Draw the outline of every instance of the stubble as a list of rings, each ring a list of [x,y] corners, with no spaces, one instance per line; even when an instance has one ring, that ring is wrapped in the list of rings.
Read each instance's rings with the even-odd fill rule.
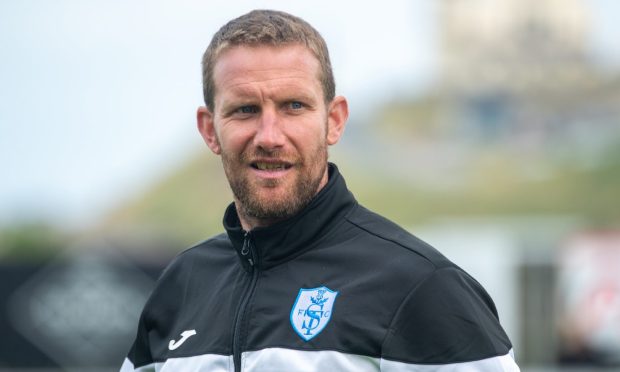
[[[281,180],[268,180],[261,185],[254,184],[244,171],[235,168],[246,166],[251,158],[268,158],[276,160],[285,158],[279,151],[268,151],[261,149],[254,150],[251,154],[243,153],[239,157],[223,152],[222,157],[223,166],[236,202],[236,208],[239,215],[248,219],[273,222],[289,218],[300,212],[303,208],[309,204],[317,192],[326,170],[328,153],[326,143],[321,143],[310,158],[293,162],[299,171],[292,185],[277,197],[266,197],[261,189],[282,187]]]

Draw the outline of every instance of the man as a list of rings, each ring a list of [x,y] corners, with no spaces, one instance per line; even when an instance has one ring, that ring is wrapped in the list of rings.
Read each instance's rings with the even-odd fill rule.
[[[292,15],[275,11],[253,11],[228,23],[215,34],[203,57],[203,81],[206,106],[198,109],[198,128],[210,150],[220,156],[235,200],[226,210],[223,223],[226,231],[180,254],[164,271],[140,318],[137,337],[121,370],[132,371],[519,371],[512,357],[512,345],[500,326],[493,301],[477,282],[435,250],[401,228],[357,204],[335,165],[327,162],[327,147],[338,142],[349,114],[346,98],[336,95],[328,52],[323,39],[308,23]]]

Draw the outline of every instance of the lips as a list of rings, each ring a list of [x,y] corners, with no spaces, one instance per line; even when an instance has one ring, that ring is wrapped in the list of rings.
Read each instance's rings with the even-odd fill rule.
[[[292,164],[286,162],[274,160],[261,160],[255,161],[250,163],[251,167],[258,170],[265,171],[281,171],[286,170],[292,167]]]

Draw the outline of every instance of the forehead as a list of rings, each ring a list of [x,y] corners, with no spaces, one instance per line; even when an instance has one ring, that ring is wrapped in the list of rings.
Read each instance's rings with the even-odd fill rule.
[[[231,89],[235,90],[250,86],[254,84],[262,83],[266,84],[284,82],[295,85],[297,83],[312,89],[320,87],[320,68],[319,61],[309,49],[302,45],[272,46],[236,46],[227,48],[220,52],[213,70],[213,79],[216,90],[216,94],[223,93]]]

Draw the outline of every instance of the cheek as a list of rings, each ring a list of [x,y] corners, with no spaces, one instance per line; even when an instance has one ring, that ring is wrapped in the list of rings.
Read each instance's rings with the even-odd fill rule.
[[[315,142],[318,140],[324,140],[327,135],[327,120],[324,116],[316,116],[309,120],[307,120],[303,123],[292,123],[291,127],[296,129],[296,133],[294,135],[303,142]]]
[[[297,141],[292,143],[299,155],[307,161],[315,162],[317,158],[327,147],[327,140],[324,131],[313,131],[308,133]]]
[[[223,152],[234,153],[240,153],[245,147],[251,138],[251,134],[238,128],[228,127],[230,128],[224,128],[219,132],[218,139]]]
[[[286,136],[290,142],[299,152],[306,153],[314,151],[322,145],[326,140],[326,134],[324,129],[315,125],[309,126],[297,126],[295,130],[287,131]]]

